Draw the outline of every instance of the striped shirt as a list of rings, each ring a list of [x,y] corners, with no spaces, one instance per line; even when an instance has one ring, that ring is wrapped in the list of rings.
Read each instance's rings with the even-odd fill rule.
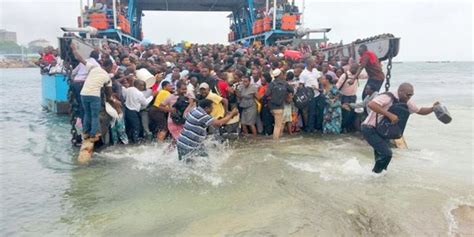
[[[186,117],[186,121],[183,129],[180,135],[177,140],[177,146],[185,149],[192,150],[198,148],[206,137],[207,133],[206,129],[211,125],[214,120],[211,116],[204,111],[201,107],[195,107]]]

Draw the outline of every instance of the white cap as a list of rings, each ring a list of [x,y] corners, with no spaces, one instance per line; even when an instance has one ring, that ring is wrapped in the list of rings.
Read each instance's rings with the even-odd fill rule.
[[[281,70],[277,68],[278,69],[276,69],[272,71],[272,76],[275,78],[279,76],[282,72]]]
[[[209,85],[208,84],[204,82],[205,83],[201,83],[199,87],[199,89],[204,88],[205,89],[209,89]]]

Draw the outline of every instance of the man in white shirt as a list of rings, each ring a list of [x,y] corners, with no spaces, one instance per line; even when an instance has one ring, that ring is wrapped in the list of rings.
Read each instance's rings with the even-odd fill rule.
[[[112,93],[112,85],[109,73],[111,73],[113,69],[113,62],[108,59],[104,60],[102,67],[98,66],[83,59],[78,52],[75,45],[71,44],[72,51],[75,57],[80,63],[84,64],[88,73],[82,89],[80,93],[84,111],[83,128],[83,139],[91,139],[92,142],[98,141],[101,135],[98,131],[99,125],[99,113],[101,109],[101,90],[104,86],[107,101],[110,101]]]
[[[146,98],[143,92],[146,90],[146,83],[141,80],[134,80],[133,87],[125,88],[123,90],[123,94],[125,98],[125,115],[126,129],[129,136],[135,143],[139,142],[139,138],[142,128],[141,121],[140,110],[146,107],[151,101],[150,97]]]
[[[311,133],[315,131],[315,129],[322,129],[322,122],[324,107],[319,105],[323,99],[320,92],[318,78],[322,75],[316,68],[316,61],[312,58],[307,59],[307,66],[299,76],[300,84],[304,84],[304,86],[313,89],[314,97],[309,101],[307,109],[303,110],[304,117],[306,117],[305,122],[305,128],[306,132]]]
[[[80,92],[81,92],[83,86],[89,72],[86,67],[84,63],[80,63],[73,69],[72,74],[72,79],[73,77],[72,85],[72,89],[77,103],[80,105],[78,111],[76,111],[79,117],[83,120],[84,111],[83,110]],[[97,60],[99,59],[99,52],[94,50],[90,54],[90,58],[86,59],[86,62],[93,64],[100,67],[100,65]]]

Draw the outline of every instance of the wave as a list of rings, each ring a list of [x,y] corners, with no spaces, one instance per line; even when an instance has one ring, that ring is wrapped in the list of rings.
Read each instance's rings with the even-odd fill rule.
[[[133,161],[132,169],[147,171],[149,174],[164,177],[171,182],[185,182],[202,181],[210,184],[213,186],[218,186],[224,184],[224,179],[223,175],[220,171],[222,166],[233,153],[233,149],[229,149],[228,143],[221,144],[217,141],[213,140],[206,140],[204,143],[209,155],[208,157],[196,157],[192,158],[192,162],[179,161],[177,151],[170,143],[167,143],[132,146],[124,146],[118,149],[117,148],[102,151],[99,155],[107,159],[125,159]]]
[[[339,161],[326,161],[319,164],[311,163],[307,162],[287,161],[285,162],[291,167],[303,171],[314,173],[318,173],[320,178],[325,181],[341,181],[360,180],[364,180],[382,177],[386,175],[385,171],[380,174],[371,173],[372,165],[361,165],[357,158],[354,157],[347,160]]]
[[[445,205],[443,209],[443,213],[448,223],[448,236],[462,236],[472,234],[473,229],[474,213],[474,196],[470,195],[464,197],[450,198]]]

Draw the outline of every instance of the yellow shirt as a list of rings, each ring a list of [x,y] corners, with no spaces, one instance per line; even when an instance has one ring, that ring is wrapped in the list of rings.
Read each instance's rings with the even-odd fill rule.
[[[205,98],[210,100],[213,102],[213,106],[212,111],[210,115],[214,118],[217,119],[225,116],[225,111],[222,103],[221,102],[223,98],[216,94],[212,92],[209,92],[208,96]]]
[[[165,99],[167,97],[171,94],[169,91],[165,90],[160,90],[160,91],[157,96],[153,105],[156,107],[159,107],[160,105]]]

